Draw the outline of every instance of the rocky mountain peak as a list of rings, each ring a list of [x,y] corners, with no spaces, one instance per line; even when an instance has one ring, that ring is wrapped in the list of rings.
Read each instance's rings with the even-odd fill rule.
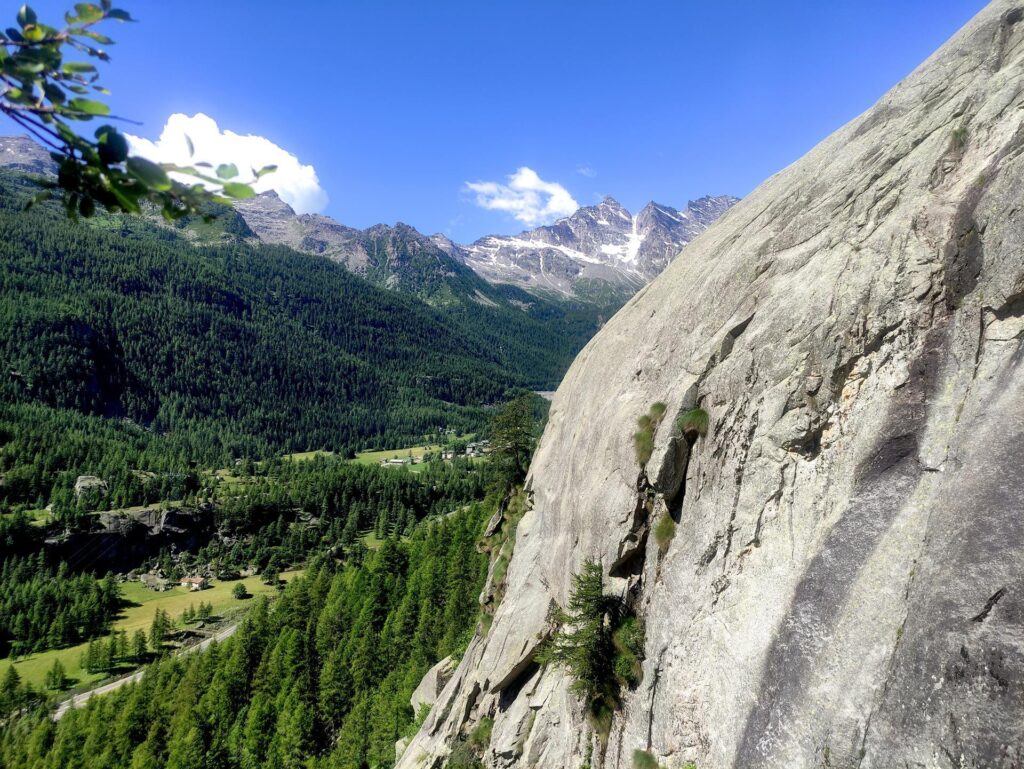
[[[598,205],[585,207],[553,224],[511,236],[488,236],[458,250],[454,253],[489,281],[517,284],[525,288],[574,295],[603,283],[627,296],[661,272],[685,246],[739,199],[729,196],[708,196],[692,202],[683,212],[651,201],[635,217],[614,198],[606,197]]]

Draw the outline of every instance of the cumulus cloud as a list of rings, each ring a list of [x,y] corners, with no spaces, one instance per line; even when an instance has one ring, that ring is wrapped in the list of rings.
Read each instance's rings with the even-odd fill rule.
[[[572,196],[561,184],[544,181],[534,170],[524,166],[508,177],[508,183],[488,182],[466,182],[466,188],[475,194],[475,203],[485,209],[502,211],[512,215],[515,219],[531,227],[552,222],[558,218],[571,215],[580,207]]]
[[[580,165],[576,170],[577,173],[585,177],[589,178],[593,178],[597,176],[597,172],[592,167],[585,165]]]
[[[220,129],[215,120],[200,112],[192,117],[178,113],[170,115],[157,141],[128,135],[131,152],[157,162],[167,162],[185,166],[206,161],[213,164],[232,163],[239,168],[239,181],[252,181],[251,169],[259,169],[268,165],[276,165],[278,170],[256,181],[253,186],[257,192],[273,190],[298,213],[320,212],[326,205],[328,198],[321,186],[313,166],[301,164],[296,156],[263,137],[254,135],[243,135]],[[186,135],[193,145],[195,154],[190,155]],[[182,181],[196,181],[190,177],[183,177]]]

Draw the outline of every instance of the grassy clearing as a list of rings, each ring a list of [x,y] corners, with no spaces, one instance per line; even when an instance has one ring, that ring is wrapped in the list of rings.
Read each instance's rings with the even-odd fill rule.
[[[224,582],[211,580],[212,588],[194,593],[178,586],[165,592],[155,592],[137,582],[122,583],[122,594],[129,605],[114,624],[114,629],[127,631],[130,636],[136,629],[144,629],[148,634],[156,609],[164,609],[175,622],[188,607],[203,602],[212,604],[214,616],[229,617],[242,612],[251,604],[251,599],[237,600],[230,593],[237,581]],[[82,644],[77,646],[46,651],[18,659],[14,664],[23,681],[41,687],[47,672],[53,665],[55,660],[60,660],[76,688],[102,680],[106,675],[101,673],[89,674],[80,668],[80,659],[89,644]],[[276,592],[272,586],[264,585],[260,577],[255,576],[242,580],[251,596],[268,595]],[[301,571],[281,572],[280,579],[288,581]],[[12,662],[0,659],[0,679]]]
[[[52,514],[48,511],[44,509],[35,509],[23,511],[29,520],[29,525],[37,527],[43,527],[48,525],[52,520]],[[13,518],[16,513],[0,513],[0,519],[5,518]]]
[[[396,458],[398,459],[421,458],[427,453],[440,453],[445,446],[441,444],[425,444],[416,446],[397,449],[377,451],[365,451],[357,454],[354,461],[364,464],[378,464],[384,460]],[[456,437],[450,442],[469,442],[476,439],[476,434],[472,433]]]
[[[377,464],[389,459],[396,459],[421,458],[427,453],[438,453],[443,449],[440,445],[434,444],[393,450],[359,452],[356,456],[355,462],[363,464]]]
[[[427,453],[439,454],[445,447],[441,444],[423,444],[415,446],[389,450],[367,451],[357,453],[353,461],[362,464],[378,464],[390,459],[420,459]],[[298,462],[311,461],[317,458],[337,456],[335,452],[322,450],[314,450],[283,455],[284,459]],[[247,480],[244,476],[235,476],[230,469],[222,469],[215,472],[216,477],[226,484],[238,483]],[[454,439],[458,441],[470,441],[475,440],[476,434],[467,434]],[[424,468],[422,464],[404,466],[412,472],[422,472]]]
[[[310,461],[319,457],[330,457],[335,455],[333,451],[315,450],[284,455],[284,459],[288,460],[301,462],[306,461]]]

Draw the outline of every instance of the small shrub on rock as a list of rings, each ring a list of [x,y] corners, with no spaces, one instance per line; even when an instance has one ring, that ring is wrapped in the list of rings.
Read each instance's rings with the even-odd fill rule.
[[[664,514],[659,520],[654,528],[654,535],[656,543],[663,554],[668,548],[675,535],[676,529],[676,523],[670,515]]]
[[[633,769],[660,769],[657,761],[653,755],[647,751],[638,749],[634,751],[632,761]]]
[[[681,432],[689,439],[694,439],[697,437],[702,437],[707,434],[709,426],[709,415],[703,408],[696,407],[680,416],[677,424]]]

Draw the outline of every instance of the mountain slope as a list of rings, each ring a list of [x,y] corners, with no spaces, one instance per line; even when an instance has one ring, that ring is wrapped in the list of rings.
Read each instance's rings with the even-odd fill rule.
[[[0,361],[4,373],[0,396],[5,402],[33,402],[99,416],[124,417],[162,431],[194,433],[199,444],[231,443],[231,451],[336,448],[404,440],[443,424],[461,431],[479,428],[486,419],[486,405],[500,401],[514,388],[551,389],[573,356],[594,331],[593,323],[567,310],[542,319],[505,307],[433,309],[413,298],[376,288],[333,263],[280,247],[237,244],[199,247],[176,233],[141,219],[104,217],[74,225],[53,207],[22,212],[29,189],[23,178],[4,173],[0,182]]]
[[[455,243],[444,235],[424,236],[408,225],[377,225],[366,230],[352,229],[321,215],[298,215],[273,192],[237,204],[235,208],[262,241],[286,245],[302,252],[328,256],[381,286],[413,293],[432,302],[452,302],[466,297],[497,301],[488,284],[511,285],[542,295],[603,301],[610,297],[615,306],[661,272],[685,245],[736,202],[736,198],[725,196],[700,198],[681,211],[651,202],[635,217],[610,197],[597,206],[581,208],[570,217],[516,236],[487,236],[466,247]]]
[[[528,481],[532,504],[515,529],[515,552],[501,582],[483,594],[502,598],[487,632],[474,640],[398,767],[435,766],[467,735],[486,723],[490,742],[481,752],[485,766],[626,768],[640,749],[663,765],[745,769],[785,767],[1016,767],[1024,764],[1024,532],[1020,512],[1024,483],[1019,458],[1024,450],[1024,144],[1024,2],[996,0],[878,104],[746,197],[616,315],[578,357],[558,390]],[[588,558],[601,562],[608,590],[622,596],[646,624],[642,680],[624,696],[604,742],[597,737],[564,669],[539,666],[533,655],[552,628],[551,602],[566,606],[574,575]],[[656,401],[668,406],[643,466],[631,441],[638,420]],[[697,407],[708,413],[707,435],[683,434],[675,420]]]
[[[55,170],[55,165],[48,152],[40,144],[27,137],[19,136],[0,137],[0,167],[6,168],[12,171],[38,175],[54,174]]]

